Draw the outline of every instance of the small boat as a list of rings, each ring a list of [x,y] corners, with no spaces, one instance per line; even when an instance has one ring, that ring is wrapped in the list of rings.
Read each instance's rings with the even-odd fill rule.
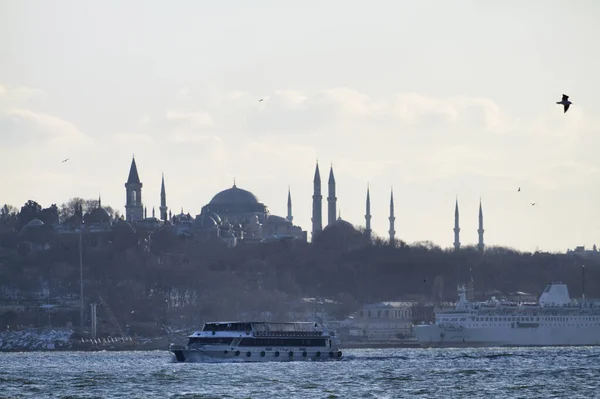
[[[333,332],[330,333],[324,325],[311,322],[236,322],[211,322],[205,323],[202,329],[188,336],[188,341],[185,346],[173,344],[169,345],[169,350],[178,362],[242,361],[247,362],[276,361],[329,360],[336,360],[342,358],[342,353],[339,348],[339,341]]]

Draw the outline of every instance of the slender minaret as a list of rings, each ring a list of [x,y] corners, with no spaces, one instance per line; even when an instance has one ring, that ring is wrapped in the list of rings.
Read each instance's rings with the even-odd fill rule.
[[[331,165],[328,183],[328,196],[327,200],[328,204],[328,225],[334,224],[336,220],[336,204],[337,200],[336,193],[336,185],[332,166]]]
[[[396,246],[395,245],[395,232],[396,234],[395,227],[394,205],[393,194],[393,187],[391,191],[390,204],[390,215],[389,219],[390,227],[389,233],[390,241],[389,239],[390,245]]]
[[[459,224],[459,216],[458,201],[456,198],[455,209],[455,217],[454,238],[454,246],[455,250],[459,250],[460,248],[460,242],[459,235],[460,231]]]
[[[140,220],[144,217],[143,213],[142,194],[141,190],[143,185],[140,180],[137,169],[135,158],[133,158],[130,168],[128,179],[125,184],[126,192],[126,221],[131,222]]]
[[[166,201],[166,192],[164,178],[164,172],[162,175],[160,201],[161,199],[161,204],[159,208],[160,212],[160,217],[165,223],[167,220],[167,209],[168,209]]]
[[[147,217],[147,207],[144,207],[144,219],[148,218]]]
[[[152,212],[152,218],[155,218],[155,208],[153,205]]]
[[[478,250],[483,253],[484,247],[484,236],[483,219],[483,215],[482,208],[481,199],[480,197],[479,215],[479,219],[478,240]]]
[[[370,240],[371,237],[371,231],[372,233],[371,226],[371,221],[370,200],[370,193],[369,186],[367,187],[366,206],[366,215],[365,213],[366,226],[365,233]]]
[[[287,215],[286,219],[290,222],[294,221],[293,220],[292,211],[292,205],[290,188],[288,186],[288,190],[287,209]]]
[[[314,178],[314,192],[313,197],[312,222],[312,239],[315,239],[318,234],[322,231],[322,203],[321,186],[321,182],[318,164],[317,162]]]

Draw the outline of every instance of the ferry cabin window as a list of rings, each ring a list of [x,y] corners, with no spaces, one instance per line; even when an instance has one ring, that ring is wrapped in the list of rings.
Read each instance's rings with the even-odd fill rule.
[[[268,338],[243,338],[240,343],[239,346],[258,347],[283,346],[306,347],[322,347],[326,346],[326,339],[290,339]]]
[[[208,344],[215,345],[230,345],[233,340],[233,338],[223,337],[194,337],[189,339],[189,345],[204,345]]]
[[[204,325],[203,331],[251,331],[251,323],[212,323]]]

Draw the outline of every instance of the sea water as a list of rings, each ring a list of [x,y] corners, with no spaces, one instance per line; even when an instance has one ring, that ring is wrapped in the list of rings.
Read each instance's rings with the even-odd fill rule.
[[[44,352],[0,353],[0,398],[259,398],[393,398],[412,397],[435,398],[591,398],[600,397],[600,348],[594,347],[570,348],[410,349],[367,349],[345,350],[341,361],[265,363],[176,363],[168,351],[96,352]]]

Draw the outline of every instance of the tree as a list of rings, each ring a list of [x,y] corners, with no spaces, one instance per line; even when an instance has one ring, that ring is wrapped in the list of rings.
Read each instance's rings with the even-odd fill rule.
[[[26,224],[30,222],[32,219],[39,218],[42,208],[36,201],[29,200],[22,206],[18,218],[16,227],[18,231]]]
[[[19,216],[17,208],[11,205],[5,204],[0,210],[0,224],[10,228],[14,228],[18,221],[18,216]]]
[[[81,204],[82,213],[85,214],[98,207],[99,203],[99,199],[85,199],[78,197],[73,197],[65,203],[61,204],[58,212],[60,221],[62,223],[72,216],[76,214],[78,208]],[[103,207],[112,218],[117,219],[120,217],[120,213],[116,211],[110,206],[103,205]]]
[[[39,214],[39,219],[47,225],[57,225],[59,222],[59,218],[58,209],[56,205],[57,204],[52,204],[50,207],[42,209]]]

